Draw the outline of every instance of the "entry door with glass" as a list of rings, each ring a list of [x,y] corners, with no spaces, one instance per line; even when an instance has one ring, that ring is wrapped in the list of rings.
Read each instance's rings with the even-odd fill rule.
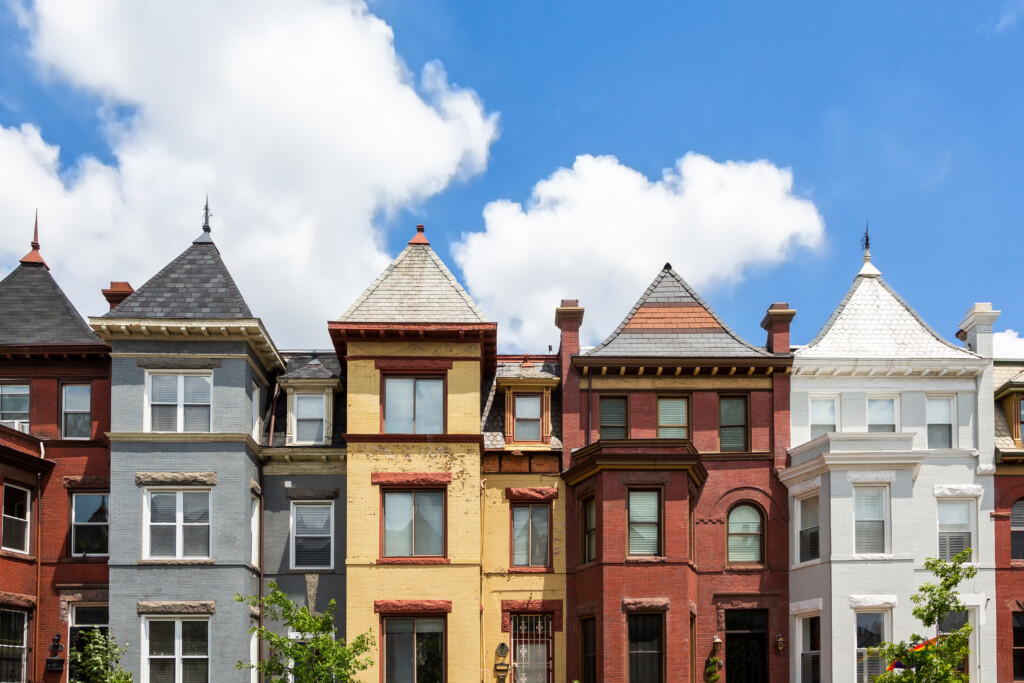
[[[725,683],[767,683],[767,627],[768,615],[766,610],[726,610],[725,615],[726,630],[725,653]]]
[[[512,643],[512,666],[514,683],[551,683],[553,679],[552,652],[552,615],[512,615],[511,621]]]

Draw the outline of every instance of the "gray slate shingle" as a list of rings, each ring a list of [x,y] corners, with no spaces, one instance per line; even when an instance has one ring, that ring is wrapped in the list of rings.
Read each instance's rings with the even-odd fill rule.
[[[103,345],[102,341],[91,330],[88,325],[67,298],[44,264],[22,263],[0,282],[0,345]]]

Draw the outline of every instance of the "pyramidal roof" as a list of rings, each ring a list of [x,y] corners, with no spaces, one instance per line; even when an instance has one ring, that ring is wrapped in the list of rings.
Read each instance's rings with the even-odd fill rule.
[[[7,346],[40,345],[103,345],[103,341],[93,333],[86,322],[74,307],[54,279],[40,253],[37,221],[35,235],[30,253],[22,258],[18,267],[0,281],[0,345]]]
[[[880,272],[871,262],[870,252],[865,250],[864,263],[848,292],[814,339],[794,353],[799,358],[953,359],[976,358],[976,355],[942,338],[883,279]]]
[[[339,322],[394,323],[488,323],[487,319],[430,246],[421,224],[410,243],[339,318]]]
[[[225,265],[211,236],[208,219],[203,227],[203,233],[193,241],[192,245],[117,306],[105,314],[105,318],[153,319],[250,319],[254,317]]]
[[[684,280],[667,263],[614,332],[600,344],[582,355],[595,357],[652,356],[712,358],[727,357],[771,357],[767,350],[749,344],[730,329]]]

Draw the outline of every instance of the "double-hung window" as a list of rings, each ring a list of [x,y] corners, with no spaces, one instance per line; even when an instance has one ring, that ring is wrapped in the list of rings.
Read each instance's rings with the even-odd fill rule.
[[[532,394],[522,395],[517,393],[514,397],[514,425],[513,440],[517,442],[541,442],[541,407],[542,403],[540,394]]]
[[[938,530],[939,558],[950,562],[958,553],[972,547],[972,501],[947,501],[939,500],[938,505]]]
[[[444,503],[445,492],[430,490],[416,491],[388,491],[383,493],[384,501],[384,557],[413,557],[418,556],[441,557],[445,554]]]
[[[386,377],[384,383],[384,432],[398,434],[437,434],[444,433],[444,380],[439,377],[413,378],[407,377]]]
[[[637,613],[628,615],[629,683],[661,683],[664,679],[664,615],[660,613]]]
[[[260,401],[260,391],[259,386],[255,381],[251,383],[250,398],[251,422],[251,435],[254,440],[259,441],[261,436],[260,415],[261,406]]]
[[[28,613],[21,611],[0,609],[0,680],[21,683],[27,680],[26,672],[27,656],[27,631]]]
[[[582,502],[581,518],[582,522],[582,562],[587,563],[596,560],[597,552],[596,502],[594,497],[590,497]]]
[[[296,394],[294,398],[295,402],[295,437],[294,442],[298,444],[320,444],[324,442],[325,426],[325,394]]]
[[[887,488],[878,486],[855,486],[854,491],[855,539],[855,554],[877,554],[886,552],[887,497]]]
[[[211,432],[211,422],[212,373],[150,373],[148,377],[149,383],[149,432]]]
[[[629,490],[628,495],[628,535],[629,555],[638,556],[657,556],[661,554],[661,492],[657,490]]]
[[[733,508],[728,515],[728,535],[727,546],[729,563],[759,563],[763,561],[763,520],[761,512],[752,504],[741,504]]]
[[[947,613],[937,624],[937,634],[939,637],[946,636],[959,630],[970,623],[969,614],[966,610],[961,611],[955,611]],[[960,674],[965,674],[969,669],[969,651],[961,661],[956,664],[956,671]]]
[[[385,618],[384,623],[384,683],[443,683],[445,679],[445,619],[441,617],[429,617],[427,618]]]
[[[147,492],[146,521],[148,532],[147,558],[164,559],[210,558],[210,490],[187,490],[179,491],[154,489]]]
[[[684,398],[658,398],[658,438],[670,438],[685,439],[689,438],[688,427],[688,400]]]
[[[857,612],[855,641],[856,645],[856,683],[874,683],[875,677],[884,672],[886,666],[879,654],[870,654],[870,649],[880,646],[885,639],[885,632],[886,612]]]
[[[64,439],[88,439],[91,435],[91,386],[87,384],[64,384],[62,388],[62,431]]]
[[[580,619],[580,637],[581,645],[580,649],[581,661],[581,683],[596,683],[597,658],[596,643],[596,617],[588,617]]]
[[[0,424],[24,432],[29,432],[30,417],[29,408],[29,384],[0,384]]]
[[[800,683],[820,683],[821,678],[820,673],[820,616],[817,615],[800,619],[801,624],[800,643]]]
[[[513,567],[548,567],[550,559],[549,547],[550,543],[550,505],[512,505]]]
[[[722,397],[719,401],[720,423],[719,431],[720,441],[720,452],[743,451],[747,450],[747,402],[745,397]]]
[[[207,683],[209,679],[209,621],[196,619],[154,619],[146,619],[145,625],[146,645],[145,679],[152,683]]]
[[[929,449],[947,449],[953,447],[953,439],[952,398],[928,398],[926,411],[927,415],[927,440]]]
[[[10,484],[4,484],[3,489],[2,518],[0,522],[0,547],[5,550],[29,554],[31,499],[30,490]]]
[[[811,431],[810,436],[812,440],[825,434],[837,431],[836,408],[836,398],[810,399],[810,425]]]
[[[895,398],[872,398],[867,400],[868,412],[868,432],[895,432],[897,423],[896,420],[896,403]]]
[[[325,502],[293,502],[292,507],[292,548],[291,569],[331,569],[333,565],[333,501]]]
[[[628,411],[628,405],[627,398],[623,396],[600,397],[599,404],[599,439],[627,439]]]
[[[105,493],[77,493],[72,495],[72,555],[76,556],[99,555],[108,555],[109,515],[109,495]]]
[[[1024,560],[1024,499],[1015,502],[1011,508],[1011,559],[1018,560]]]
[[[799,500],[800,524],[799,553],[799,561],[804,562],[819,559],[819,499],[817,494],[813,496]]]
[[[85,644],[84,635],[95,630],[105,635],[109,632],[109,610],[107,605],[86,605],[72,604],[71,609],[71,624],[69,628],[68,650],[81,652]],[[79,673],[69,661],[68,667],[69,671],[68,681],[79,681]]]

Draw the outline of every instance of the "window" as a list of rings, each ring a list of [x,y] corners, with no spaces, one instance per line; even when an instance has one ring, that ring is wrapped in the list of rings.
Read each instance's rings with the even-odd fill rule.
[[[211,432],[211,408],[212,374],[149,374],[149,432]]]
[[[88,439],[91,435],[91,387],[87,384],[68,384],[62,386],[62,421],[63,439]]]
[[[599,439],[627,439],[627,397],[601,397],[599,403]]]
[[[438,434],[444,432],[444,380],[440,378],[421,378],[387,377],[385,381],[384,433],[411,434]]]
[[[819,497],[815,495],[811,497],[799,500],[800,518],[799,561],[804,562],[819,559]]]
[[[896,411],[894,398],[882,398],[880,399],[868,399],[868,432],[896,432]]]
[[[25,432],[29,431],[30,418],[29,409],[29,385],[0,384],[0,424],[15,429]]]
[[[258,384],[252,381],[250,396],[251,418],[251,434],[253,439],[259,442],[261,437],[260,420],[260,392]]]
[[[27,652],[27,612],[0,609],[0,680],[20,683],[27,680],[26,674]]]
[[[580,619],[581,659],[581,672],[582,674],[580,683],[596,683],[597,656],[596,647],[596,619],[592,617]]]
[[[97,630],[104,634],[109,633],[109,611],[107,605],[80,605],[76,604],[71,606],[71,623],[69,628],[68,651],[79,650],[84,645],[83,638],[84,634],[93,630]],[[69,661],[68,666],[69,672],[68,681],[75,681],[78,677],[78,672]]]
[[[641,555],[656,556],[661,554],[660,542],[661,538],[661,510],[660,491],[654,490],[630,490],[628,494],[628,517],[629,555]]]
[[[295,415],[296,429],[294,443],[319,444],[324,442],[325,426],[325,397],[322,393],[317,395],[295,395]]]
[[[882,612],[857,612],[856,617],[856,683],[872,683],[886,668],[880,655],[870,655],[867,649],[880,646],[884,639],[886,614]]]
[[[444,493],[440,491],[417,491],[413,492],[384,492],[384,557],[436,556],[444,556]]]
[[[959,630],[969,623],[969,613],[965,610],[947,613],[938,623],[937,628],[937,635],[940,636],[948,635]],[[956,671],[961,674],[966,673],[969,669],[969,653],[956,666]]]
[[[1016,501],[1011,508],[1011,559],[1019,559],[1024,560],[1024,499]]]
[[[445,619],[438,617],[430,618],[388,618],[384,620],[384,683],[443,683],[445,678],[444,644],[445,636]]]
[[[728,515],[728,563],[758,563],[762,562],[763,531],[762,516],[758,508],[750,504],[741,504],[733,508]]]
[[[950,398],[927,398],[927,430],[928,448],[932,449],[941,448],[953,448],[952,401]]]
[[[883,487],[862,487],[858,486],[854,488],[855,526],[855,554],[862,554],[882,553],[886,552],[886,527],[887,489]]]
[[[553,675],[552,646],[552,618],[550,614],[512,614],[510,626],[512,646],[512,664],[516,682],[531,683],[552,683]]]
[[[746,399],[741,397],[719,399],[720,417],[720,451],[743,451],[747,449],[747,423],[746,416],[747,410]]]
[[[594,496],[582,502],[582,543],[583,553],[582,560],[584,564],[596,560],[597,552],[596,509],[596,502]]]
[[[1014,680],[1024,680],[1024,612],[1014,612],[1012,616],[1012,642],[1013,672]]]
[[[513,439],[517,442],[541,442],[541,395],[523,395],[515,394],[514,399],[515,421]]]
[[[152,683],[206,683],[209,679],[209,624],[208,620],[183,619],[147,619],[145,623],[147,659],[144,679]]]
[[[30,513],[31,495],[29,490],[9,484],[4,484],[3,491],[2,519],[0,523],[2,530],[0,534],[0,547],[5,550],[28,554],[29,550],[30,528]]]
[[[837,432],[836,409],[836,399],[832,398],[826,399],[811,399],[810,404],[811,439],[817,438],[827,433]]]
[[[148,534],[147,558],[208,558],[210,554],[210,492],[199,490],[171,491],[160,490],[150,490],[146,510]]]
[[[105,493],[81,493],[72,495],[72,556],[108,555],[109,494]]]
[[[820,616],[801,618],[800,676],[800,683],[820,683]]]
[[[333,567],[333,502],[292,502],[292,546],[291,569],[329,569]]]
[[[254,496],[251,498],[250,521],[251,540],[250,557],[250,562],[253,567],[260,567],[260,510],[259,499]]]
[[[628,614],[629,662],[629,682],[634,683],[656,683],[664,680],[663,673],[663,614]]]
[[[972,503],[968,501],[938,501],[939,540],[939,557],[944,560],[951,561],[955,555],[971,547],[972,543],[971,525],[971,509]]]
[[[512,510],[513,542],[513,567],[549,567],[549,542],[550,538],[549,521],[551,509],[549,505],[513,505]]]
[[[688,438],[688,400],[684,398],[658,398],[658,438],[673,438],[684,439]]]

